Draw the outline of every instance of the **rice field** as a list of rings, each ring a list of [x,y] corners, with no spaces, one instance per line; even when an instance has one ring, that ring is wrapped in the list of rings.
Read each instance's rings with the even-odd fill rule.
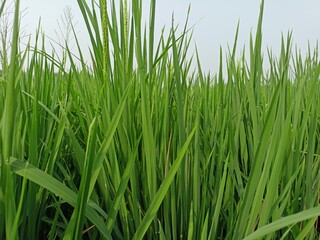
[[[181,32],[173,25],[168,35],[155,39],[155,26],[156,0],[150,0],[149,22],[142,22],[142,0],[119,1],[120,7],[113,1],[100,0],[97,4],[92,1],[78,0],[91,42],[91,63],[85,62],[73,25],[71,29],[77,43],[77,52],[71,52],[68,45],[64,45],[63,59],[45,50],[41,31],[36,32],[36,42],[30,42],[25,50],[21,50],[19,21],[20,1],[16,0],[10,49],[1,53],[2,73],[0,83],[0,239],[236,239],[320,239],[319,215],[320,161],[320,65],[318,48],[309,49],[306,57],[292,47],[292,33],[281,38],[281,53],[277,55],[262,51],[263,0],[255,34],[248,37],[250,44],[238,57],[237,37],[240,29],[236,27],[234,45],[229,49],[220,49],[220,70],[213,74],[202,71],[200,58],[196,51],[193,58],[188,58],[192,35],[187,20]],[[7,2],[3,1],[0,10],[1,15]]]

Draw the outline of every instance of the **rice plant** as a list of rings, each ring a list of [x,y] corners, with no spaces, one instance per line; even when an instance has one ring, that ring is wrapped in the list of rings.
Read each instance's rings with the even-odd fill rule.
[[[77,0],[91,40],[91,63],[86,63],[73,24],[70,25],[74,35],[78,52],[71,52],[68,44],[62,45],[64,59],[60,60],[57,55],[46,51],[40,30],[35,33],[35,42],[29,41],[26,50],[21,51],[19,39],[19,0],[16,0],[11,49],[11,53],[1,53],[5,58],[0,82],[0,239],[256,239],[319,239],[320,146],[318,142],[320,125],[320,86],[319,81],[320,67],[318,47],[302,56],[299,50],[293,50],[291,32],[280,39],[281,49],[279,56],[275,56],[271,50],[266,53],[262,51],[263,31],[262,27],[264,1],[262,1],[255,36],[250,35],[249,56],[243,49],[241,56],[237,56],[237,41],[240,25],[236,29],[234,46],[226,52],[221,48],[219,73],[213,74],[204,72],[201,67],[201,59],[196,51],[192,59],[187,57],[192,36],[187,20],[180,31],[173,22],[168,34],[155,39],[156,0],[150,0],[149,23],[142,22],[142,0],[126,1],[93,1]],[[0,10],[1,14],[7,1],[3,1]],[[263,68],[265,61],[270,65],[268,69]],[[70,62],[70,68],[66,67],[66,61]]]

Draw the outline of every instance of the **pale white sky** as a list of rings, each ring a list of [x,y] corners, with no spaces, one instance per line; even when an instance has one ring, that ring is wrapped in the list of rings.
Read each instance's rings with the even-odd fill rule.
[[[189,4],[191,4],[190,26],[197,23],[194,30],[193,42],[197,44],[201,59],[203,68],[215,72],[217,71],[219,56],[219,47],[222,46],[226,52],[228,43],[232,47],[235,32],[238,20],[240,20],[240,24],[239,47],[242,48],[244,44],[248,44],[249,40],[250,31],[255,29],[259,12],[260,0],[187,0],[157,0],[157,7],[156,30],[158,34],[164,24],[168,29],[171,24],[172,11],[175,15],[175,22],[183,25],[185,19]],[[288,30],[293,30],[293,40],[304,53],[307,49],[308,39],[313,47],[320,36],[320,0],[314,0],[303,1],[299,0],[265,0],[265,6],[263,28],[263,44],[264,48],[271,47],[276,53],[279,52],[281,36],[281,32],[286,34]],[[34,34],[41,16],[42,28],[49,37],[57,39],[56,34],[59,30],[58,23],[62,24],[61,20],[64,10],[67,6],[71,7],[75,22],[79,40],[84,50],[88,48],[89,44],[88,38],[80,12],[78,8],[76,0],[21,0],[22,8],[26,10],[23,18],[22,25],[26,33]],[[149,0],[142,0],[147,7]]]

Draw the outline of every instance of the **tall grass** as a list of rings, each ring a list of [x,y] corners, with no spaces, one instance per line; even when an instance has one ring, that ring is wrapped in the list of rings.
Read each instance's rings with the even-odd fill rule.
[[[36,34],[36,41],[29,43],[25,51],[19,50],[19,1],[16,1],[10,64],[4,69],[0,82],[0,239],[249,239],[319,239],[319,167],[320,88],[319,81],[320,67],[318,48],[308,51],[306,58],[292,48],[292,33],[281,39],[281,52],[277,58],[269,51],[267,55],[262,52],[262,23],[264,2],[262,1],[255,37],[250,36],[249,59],[245,58],[245,52],[237,59],[237,37],[241,27],[237,27],[233,48],[227,52],[227,59],[223,61],[224,52],[220,50],[220,68],[217,74],[211,75],[202,71],[200,58],[196,52],[194,60],[186,58],[191,40],[187,21],[180,33],[173,23],[168,36],[162,34],[159,40],[155,40],[156,0],[150,0],[149,23],[142,23],[142,0],[133,0],[130,4],[125,0],[119,2],[102,0],[98,3],[78,0],[91,42],[91,65],[86,65],[76,34],[77,53],[71,52],[67,44],[62,46],[70,64],[69,68],[53,54],[47,53],[39,30]],[[266,60],[271,68],[262,69]],[[197,69],[192,71],[192,62],[196,63]]]

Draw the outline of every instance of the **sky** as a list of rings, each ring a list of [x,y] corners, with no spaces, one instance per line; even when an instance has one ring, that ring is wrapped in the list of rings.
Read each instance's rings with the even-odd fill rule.
[[[193,53],[196,45],[199,53],[203,69],[207,71],[216,72],[218,68],[219,54],[220,45],[226,54],[228,45],[232,46],[238,21],[240,21],[239,44],[240,49],[249,43],[250,32],[255,30],[259,13],[260,0],[157,0],[156,34],[158,37],[163,26],[170,27],[173,13],[176,24],[184,25],[189,5],[191,6],[189,26],[195,25],[192,44],[191,53]],[[299,0],[265,0],[265,7],[263,25],[263,49],[271,48],[276,54],[279,53],[281,37],[282,33],[287,34],[288,31],[293,31],[293,43],[297,45],[305,55],[309,41],[312,48],[315,46],[316,42],[320,37],[320,0],[314,0],[303,1]],[[22,27],[25,34],[34,36],[41,17],[41,26],[47,37],[47,45],[50,49],[50,41],[54,46],[55,44],[51,39],[57,40],[62,38],[65,34],[59,30],[59,25],[63,26],[62,20],[64,12],[67,8],[71,9],[73,17],[73,21],[76,25],[77,35],[85,55],[88,59],[88,48],[90,44],[83,20],[77,5],[77,0],[21,0],[21,9],[23,10]],[[143,0],[145,12],[147,13],[150,0]]]

